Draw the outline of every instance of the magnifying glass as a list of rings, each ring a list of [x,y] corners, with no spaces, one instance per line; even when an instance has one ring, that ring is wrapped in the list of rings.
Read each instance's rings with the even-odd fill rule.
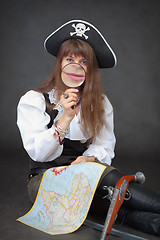
[[[75,88],[81,86],[84,82],[86,77],[86,73],[85,70],[80,64],[76,63],[70,63],[66,65],[62,68],[61,73],[61,78],[63,82],[67,87],[71,88]],[[73,109],[76,107],[74,106],[70,107]]]
[[[61,78],[64,84],[70,88],[75,88],[81,86],[84,82],[86,77],[86,73],[85,70],[80,64],[76,63],[70,63],[66,65],[62,68],[61,73]]]

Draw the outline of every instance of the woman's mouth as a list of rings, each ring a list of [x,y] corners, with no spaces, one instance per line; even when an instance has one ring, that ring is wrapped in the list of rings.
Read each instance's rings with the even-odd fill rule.
[[[65,72],[66,75],[70,78],[75,81],[81,81],[81,82],[85,80],[85,76],[81,74],[67,73]]]

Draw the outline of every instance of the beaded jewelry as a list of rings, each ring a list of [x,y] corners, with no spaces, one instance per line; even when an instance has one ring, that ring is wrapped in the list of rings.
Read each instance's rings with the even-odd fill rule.
[[[60,145],[62,145],[64,142],[64,138],[67,133],[68,133],[68,129],[66,130],[65,130],[60,126],[56,124],[55,125],[55,132],[58,137]]]

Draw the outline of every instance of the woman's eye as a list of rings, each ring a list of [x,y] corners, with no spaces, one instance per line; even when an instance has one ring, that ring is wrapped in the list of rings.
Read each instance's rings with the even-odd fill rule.
[[[87,63],[86,59],[85,61],[84,59],[82,62],[81,60],[81,64],[86,65]]]
[[[69,62],[72,62],[74,60],[71,58],[67,58],[65,59]]]

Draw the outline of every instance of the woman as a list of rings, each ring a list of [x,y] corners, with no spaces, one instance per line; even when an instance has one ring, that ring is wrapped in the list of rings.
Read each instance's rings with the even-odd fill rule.
[[[98,190],[104,195],[103,186],[114,186],[123,175],[118,170],[111,167],[111,161],[114,156],[115,139],[113,121],[113,111],[112,106],[109,101],[102,88],[99,73],[99,68],[108,68],[116,65],[116,58],[114,53],[100,32],[91,24],[87,22],[79,20],[74,20],[66,23],[51,34],[45,41],[45,47],[47,51],[56,57],[56,61],[53,73],[48,78],[41,86],[34,90],[27,92],[20,100],[18,107],[18,117],[17,122],[22,138],[24,146],[30,157],[30,172],[28,180],[28,191],[31,201],[34,202],[43,174],[47,168],[65,165],[76,164],[83,162],[91,162],[96,161],[106,166],[106,169],[100,181]],[[132,225],[143,231],[155,234],[160,234],[160,196],[135,183],[131,183],[129,189],[131,195],[131,199],[125,202],[122,207],[119,216],[123,221]],[[77,64],[84,69],[86,74],[85,80],[82,85],[76,88],[70,88],[64,84],[61,78],[61,70],[69,63]]]

